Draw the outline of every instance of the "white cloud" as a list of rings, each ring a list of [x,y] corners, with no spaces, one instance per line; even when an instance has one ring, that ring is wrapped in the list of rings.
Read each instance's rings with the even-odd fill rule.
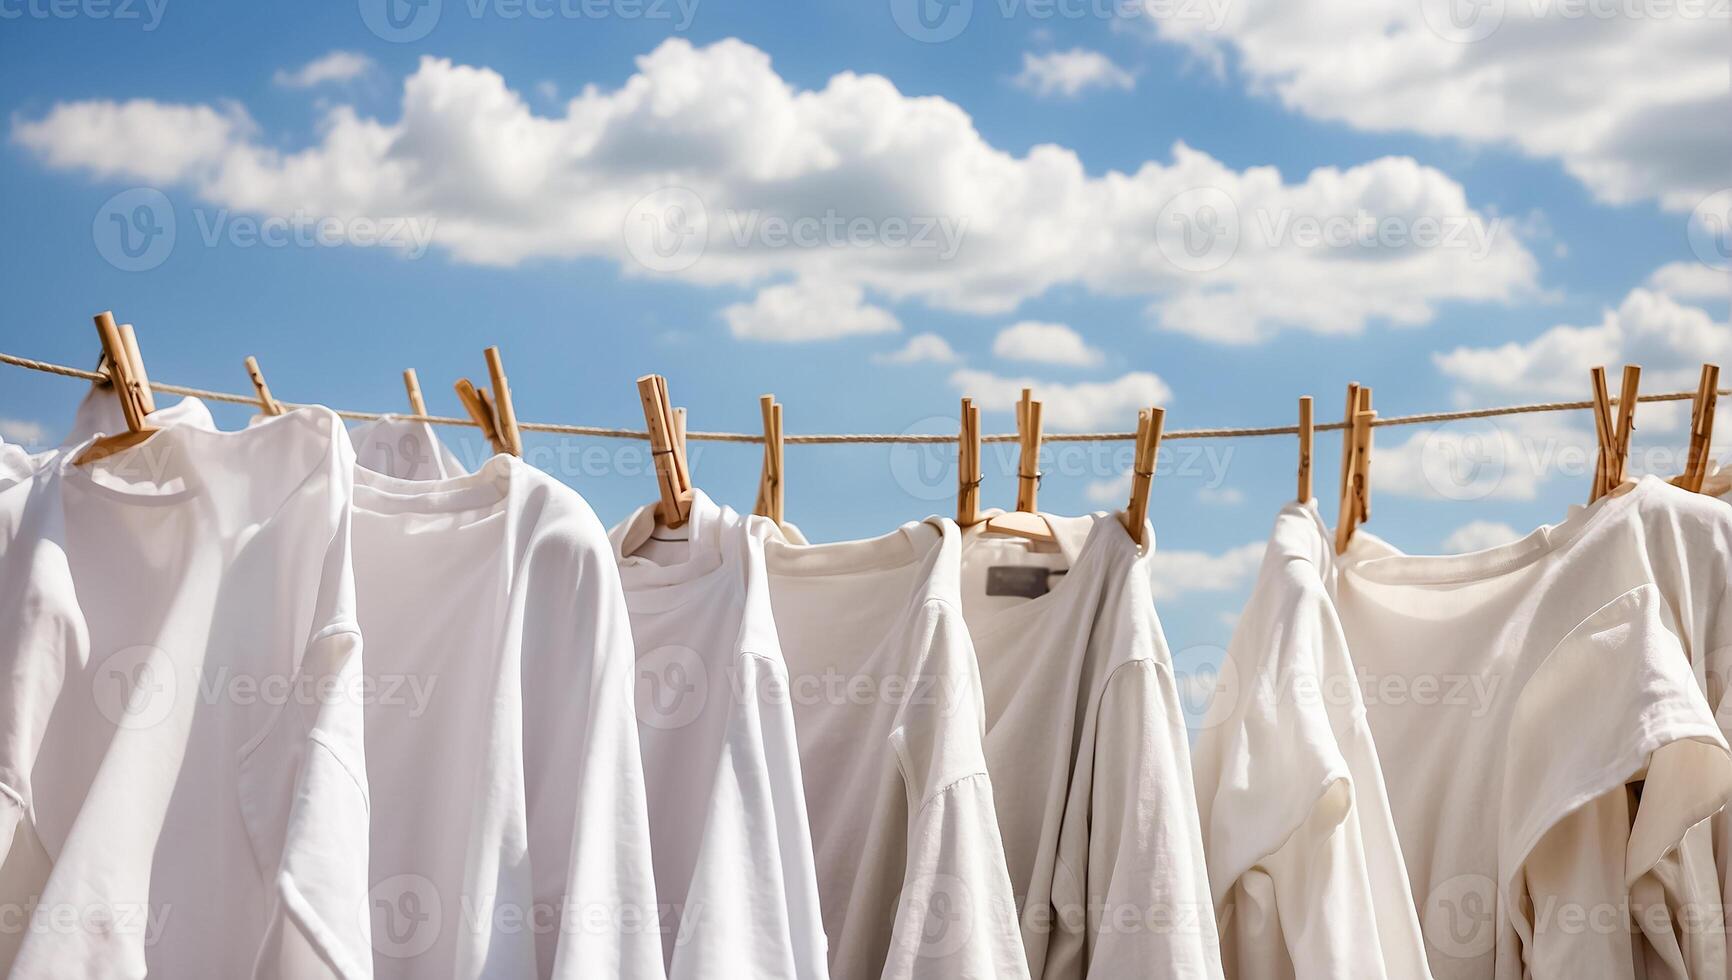
[[[1379,429],[1372,455],[1371,488],[1374,501],[1378,493],[1432,500],[1534,500],[1547,480],[1561,476],[1580,478],[1584,489],[1591,475],[1596,444],[1585,413],[1511,416],[1395,429]]]
[[[960,357],[943,337],[930,333],[921,333],[910,337],[902,348],[894,352],[874,354],[873,361],[884,364],[905,364],[926,362],[937,363],[954,363]]]
[[[1474,520],[1456,529],[1443,542],[1444,553],[1463,553],[1479,551],[1516,541],[1523,535],[1508,524],[1483,520]]]
[[[1115,63],[1104,54],[1078,47],[1067,51],[1056,51],[1044,54],[1024,53],[1022,71],[1013,78],[1014,85],[1044,97],[1059,96],[1072,99],[1090,88],[1129,90],[1135,88],[1135,76]]]
[[[1132,372],[1110,381],[1067,384],[1024,378],[1008,378],[977,369],[963,368],[951,373],[950,382],[962,395],[973,397],[984,411],[1013,411],[1024,387],[1033,389],[1034,398],[1042,403],[1042,428],[1071,431],[1105,430],[1126,431],[1135,428],[1139,409],[1167,403],[1172,398],[1172,391],[1161,378],[1151,372]]]
[[[1728,273],[1698,262],[1675,262],[1666,265],[1655,271],[1648,280],[1649,286],[1655,290],[1681,299],[1725,302],[1732,298],[1732,277]]]
[[[1077,332],[1063,324],[1032,321],[1023,321],[1000,330],[995,338],[992,350],[995,356],[1006,359],[1066,365],[1089,366],[1099,364],[1104,359],[1101,352],[1089,346]]]
[[[203,203],[251,214],[430,220],[433,241],[460,262],[508,266],[533,258],[618,260],[624,272],[738,287],[805,277],[853,284],[896,302],[914,298],[943,310],[1002,315],[1058,286],[1146,299],[1156,324],[1214,340],[1246,343],[1285,328],[1352,334],[1372,324],[1421,325],[1445,302],[1506,302],[1534,291],[1538,266],[1515,232],[1471,206],[1460,183],[1409,158],[1387,157],[1345,169],[1325,167],[1292,182],[1271,166],[1235,170],[1184,143],[1129,172],[1090,173],[1074,151],[1043,143],[1018,156],[986,143],[966,111],[941,97],[906,97],[885,77],[843,72],[818,89],[800,89],[775,73],[765,52],[732,38],[702,48],[673,38],[637,60],[638,71],[616,89],[587,86],[555,115],[540,115],[495,71],[428,57],[405,82],[399,118],[382,122],[344,104],[329,108],[311,145],[288,150],[279,136],[256,137],[243,111],[139,101],[59,102],[40,118],[15,120],[12,137],[53,168],[188,187]],[[1306,229],[1369,221],[1407,227],[1430,221],[1459,230],[1453,244],[1310,241]],[[665,242],[697,248],[646,254]]]
[[[36,447],[48,445],[49,436],[47,428],[41,422],[0,417],[0,441],[26,447]]]
[[[1203,487],[1197,492],[1197,497],[1200,502],[1225,506],[1233,506],[1244,502],[1245,496],[1242,490],[1234,487],[1221,487],[1217,488]]]
[[[742,339],[788,342],[827,340],[858,334],[894,333],[902,328],[899,322],[889,311],[865,302],[863,289],[851,284],[808,279],[802,279],[792,283],[767,287],[759,291],[753,302],[731,304],[721,312],[733,335]]]
[[[1151,571],[1154,596],[1158,600],[1171,599],[1188,592],[1210,591],[1215,592],[1232,590],[1245,585],[1261,564],[1267,545],[1262,542],[1254,542],[1217,554],[1197,551],[1154,549]]]
[[[1490,396],[1530,401],[1544,398],[1577,399],[1589,396],[1589,371],[1596,366],[1607,366],[1614,397],[1619,366],[1629,362],[1643,365],[1642,390],[1652,392],[1694,389],[1703,361],[1724,363],[1732,354],[1732,328],[1698,307],[1684,305],[1664,294],[1640,287],[1628,293],[1616,310],[1606,310],[1597,325],[1555,325],[1532,340],[1482,348],[1463,347],[1433,355],[1434,364],[1461,387],[1459,399],[1480,402]],[[1660,406],[1643,405],[1643,417],[1656,418],[1649,410]]]
[[[274,83],[281,87],[295,89],[307,89],[321,84],[348,82],[365,75],[376,67],[374,62],[366,55],[356,52],[337,50],[320,57],[294,70],[278,70],[273,77]]]
[[[1113,505],[1122,508],[1128,500],[1131,483],[1131,474],[1126,472],[1111,478],[1092,481],[1085,486],[1085,497],[1092,503],[1100,505]]]
[[[235,147],[247,145],[256,128],[244,109],[228,103],[220,106],[164,104],[142,98],[123,102],[95,101],[58,104],[45,118],[35,121],[14,120],[13,140],[36,153],[43,162],[55,169],[82,169],[97,178],[169,183],[187,180],[204,181],[212,178]]]
[[[1226,6],[1224,20],[1162,16],[1153,8],[1164,0],[1146,0],[1151,15],[1137,20],[1153,25],[1159,37],[1188,46],[1220,70],[1227,48],[1254,91],[1271,92],[1287,107],[1370,131],[1413,131],[1492,145],[1512,144],[1531,156],[1555,159],[1605,202],[1622,203],[1655,197],[1669,210],[1684,211],[1726,184],[1726,160],[1732,156],[1732,129],[1727,128],[1726,6],[1713,2],[1650,4],[1504,3],[1455,4],[1450,0],[1300,4],[1284,0],[1243,0]],[[1467,23],[1450,20],[1466,10]]]

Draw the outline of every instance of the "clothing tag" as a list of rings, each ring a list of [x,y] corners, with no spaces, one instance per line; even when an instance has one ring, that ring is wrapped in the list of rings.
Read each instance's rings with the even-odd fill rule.
[[[1049,577],[1064,572],[1039,566],[992,566],[987,569],[986,594],[990,597],[1006,597],[1037,598],[1050,592]]]

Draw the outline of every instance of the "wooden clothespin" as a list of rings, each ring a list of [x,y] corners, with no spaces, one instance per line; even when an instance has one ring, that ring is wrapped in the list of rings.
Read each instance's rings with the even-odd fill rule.
[[[1164,425],[1164,408],[1151,407],[1140,411],[1134,450],[1130,499],[1123,517],[1125,527],[1134,542],[1142,546],[1150,493],[1158,459],[1158,452]]]
[[[1303,505],[1309,502],[1313,496],[1312,464],[1314,436],[1313,401],[1312,396],[1302,396],[1299,400],[1298,438],[1299,442],[1299,463],[1297,489],[1297,501]]]
[[[981,458],[980,409],[971,398],[961,398],[961,409],[958,445],[958,500],[957,523],[965,528],[979,523],[979,494],[982,481]]]
[[[637,383],[657,475],[660,498],[657,519],[667,528],[681,527],[689,517],[693,491],[677,421],[670,402],[665,378],[659,375],[646,375],[638,379]]]
[[[1711,445],[1714,417],[1717,408],[1719,367],[1713,364],[1703,364],[1698,389],[1692,404],[1692,415],[1686,465],[1684,472],[1672,481],[1675,485],[1693,492],[1701,492],[1707,474]]]
[[[690,460],[687,448],[687,410],[683,407],[673,407],[672,423],[673,437],[682,467],[687,475],[688,484],[691,470]]]
[[[784,467],[782,419],[784,407],[776,402],[773,395],[767,394],[760,397],[760,406],[764,429],[765,447],[759,487],[754,513],[769,518],[779,525],[784,517]]]
[[[1048,521],[1038,513],[1037,497],[1040,480],[1039,458],[1042,430],[1042,403],[1033,400],[1031,389],[1023,388],[1016,409],[1019,443],[1018,487],[1015,510],[999,514],[987,522],[987,531],[1014,535],[1039,542],[1054,542],[1056,538]]]
[[[250,355],[245,358],[245,366],[258,398],[261,414],[268,416],[278,416],[284,413],[282,406],[273,397],[255,357]]]
[[[144,414],[148,415],[157,411],[153,393],[139,348],[133,324],[122,324],[119,328],[124,349],[128,358],[131,375],[136,383],[137,392]]]
[[[1341,491],[1336,532],[1336,549],[1339,554],[1346,550],[1358,525],[1370,518],[1370,492],[1369,479],[1373,424],[1377,415],[1372,408],[1372,393],[1371,388],[1354,383],[1349,385],[1348,406],[1345,420]]]
[[[427,416],[427,411],[415,368],[410,368],[403,371],[403,377],[405,388],[412,414],[416,416]]]
[[[1612,420],[1604,367],[1596,367],[1591,370],[1596,431],[1599,450],[1590,502],[1614,491],[1625,481],[1634,414],[1639,397],[1640,365],[1627,365],[1623,368],[1616,424]]]
[[[489,442],[495,453],[505,453],[506,449],[497,429],[496,421],[491,402],[483,390],[478,388],[467,378],[460,378],[454,384],[454,389],[467,413]]]
[[[509,386],[497,347],[489,347],[484,351],[493,391],[475,386],[466,378],[458,379],[454,387],[467,412],[488,439],[496,453],[521,457],[522,445]]]
[[[489,346],[484,352],[491,378],[493,406],[497,430],[505,445],[505,450],[514,456],[522,457],[522,440],[514,408],[512,395],[499,351],[496,346]]]
[[[128,432],[104,436],[96,440],[74,461],[75,466],[91,463],[143,442],[158,430],[146,423],[148,399],[133,367],[134,363],[142,364],[142,358],[137,356],[136,338],[130,355],[120,328],[116,325],[111,312],[105,311],[96,316],[94,320],[108,364],[109,375],[128,428]]]

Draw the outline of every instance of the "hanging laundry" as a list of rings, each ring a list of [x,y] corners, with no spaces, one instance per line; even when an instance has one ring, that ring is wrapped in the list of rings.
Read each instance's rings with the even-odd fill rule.
[[[389,414],[353,427],[350,432],[359,467],[404,480],[440,480],[464,475],[468,471],[437,436],[429,423]]]
[[[1660,975],[1723,976],[1726,938],[1716,896],[1699,893],[1711,870],[1670,867],[1688,832],[1732,799],[1732,756],[1693,672],[1692,651],[1732,650],[1732,607],[1725,601],[1732,514],[1709,499],[1646,478],[1512,544],[1462,556],[1405,556],[1362,529],[1342,559],[1336,602],[1353,660],[1365,678],[1366,711],[1380,757],[1433,973],[1439,979],[1602,976],[1608,964],[1632,964]]]
[[[828,976],[825,939],[789,687],[767,589],[762,542],[777,531],[767,518],[744,517],[695,490],[687,522],[675,531],[661,530],[633,556],[618,556],[637,654],[636,702],[658,896],[670,913],[661,924],[664,953],[672,980],[749,977],[819,980]],[[615,528],[610,536],[617,550],[634,522],[650,518],[649,506]]]
[[[1278,516],[1249,602],[1239,617],[1219,675],[1224,679],[1201,722],[1193,754],[1198,801],[1228,976],[1413,980],[1431,976],[1412,894],[1357,676],[1330,594],[1335,560],[1332,536],[1312,502],[1287,504]]]
[[[372,854],[370,870],[374,973],[379,977],[584,977],[659,978],[662,972],[641,765],[630,699],[632,647],[618,575],[601,524],[578,493],[509,455],[495,455],[474,474],[414,481],[356,468],[353,523],[355,584],[372,691],[366,710],[366,752],[372,779]],[[404,456],[374,456],[391,465]]]
[[[51,868],[31,922],[76,921],[75,928],[30,928],[17,952],[12,977],[274,976],[362,978],[370,973],[368,929],[356,912],[366,903],[367,787],[360,700],[361,649],[350,570],[349,504],[354,459],[336,415],[309,407],[237,434],[185,425],[166,427],[141,444],[82,467],[75,448],[0,495],[0,843],[16,844],[13,831],[25,819]]]
[[[1169,654],[1155,613],[1149,575],[1149,553],[1134,543],[1119,518],[1105,514],[1074,518],[1043,516],[1057,544],[1043,547],[1023,538],[988,533],[985,521],[966,530],[962,567],[963,609],[979,662],[986,703],[986,750],[1031,976],[1051,980],[1135,977],[1221,977],[1222,966],[1197,816],[1185,725]]]
[[[833,977],[837,980],[984,977],[1006,980],[1028,976],[982,742],[982,693],[973,650],[960,614],[960,531],[952,521],[934,518],[874,539],[803,547],[772,539],[765,547],[771,605],[786,660]]]

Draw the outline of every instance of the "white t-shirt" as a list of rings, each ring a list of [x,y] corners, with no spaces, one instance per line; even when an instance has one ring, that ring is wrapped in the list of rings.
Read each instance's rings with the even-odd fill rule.
[[[960,611],[960,532],[952,521],[934,518],[874,539],[805,547],[773,539],[765,545],[771,602],[788,672],[833,978],[844,980],[920,978],[1013,978],[1028,977],[983,748],[983,701],[974,654]]]
[[[465,475],[468,471],[437,437],[431,424],[389,414],[351,428],[350,437],[355,449],[358,465],[368,470],[405,480],[439,480]]]
[[[1220,978],[1222,967],[1197,815],[1186,730],[1170,657],[1153,605],[1148,552],[1138,547],[1117,517],[1102,514],[1072,518],[1047,515],[1057,547],[987,532],[981,523],[964,532],[962,594],[965,617],[977,654],[985,693],[987,758],[1031,976],[1051,980],[1133,977]]]
[[[1608,963],[1640,963],[1649,975],[1724,976],[1725,940],[1718,890],[1686,836],[1732,798],[1732,759],[1696,676],[1729,633],[1728,555],[1732,553],[1732,514],[1713,501],[1650,478],[1510,545],[1455,557],[1404,556],[1362,529],[1355,536],[1337,580],[1337,608],[1358,668],[1434,976],[1441,978],[1598,975]],[[1625,914],[1641,926],[1632,936]]]
[[[662,976],[642,771],[631,699],[632,646],[621,587],[603,528],[578,493],[511,456],[496,455],[474,474],[433,481],[404,480],[357,468],[353,529],[358,618],[368,643],[366,747],[373,784],[371,890],[374,972],[381,977],[531,976],[657,978]]]
[[[743,517],[699,492],[687,523],[677,530],[662,529],[635,555],[618,558],[637,652],[636,706],[646,779],[657,892],[665,908],[663,944],[671,980],[751,978],[817,980],[827,977],[826,946],[788,682],[765,580],[763,540],[777,532],[765,517]],[[617,551],[636,514],[610,534]]]
[[[1197,795],[1228,975],[1240,977],[1349,977],[1366,980],[1414,980],[1430,976],[1421,931],[1358,681],[1328,586],[1334,577],[1334,544],[1313,503],[1286,505],[1277,517],[1252,595],[1239,618],[1193,750]]]
[[[119,434],[127,431],[125,417],[115,390],[109,387],[97,387],[93,385],[81,401],[76,411],[71,431],[61,445],[65,447],[80,445],[94,437]],[[182,424],[209,430],[216,428],[208,407],[198,398],[189,396],[164,406],[147,416],[147,421],[158,428]]]
[[[92,387],[81,402],[76,414],[72,432],[58,448],[32,452],[28,447],[0,442],[0,490],[25,480],[38,468],[68,448],[82,444],[95,436],[125,431],[125,421],[113,390]],[[200,399],[188,396],[147,416],[149,423],[160,428],[181,423],[213,431],[216,427],[208,409]]]
[[[36,862],[6,860],[6,874],[30,864],[51,869],[18,950],[12,977],[368,976],[370,969],[365,908],[368,811],[362,728],[360,636],[353,611],[349,519],[353,455],[338,418],[327,410],[307,407],[243,432],[222,433],[176,424],[137,446],[85,466],[73,466],[76,447],[0,497],[0,844],[41,849]]]

